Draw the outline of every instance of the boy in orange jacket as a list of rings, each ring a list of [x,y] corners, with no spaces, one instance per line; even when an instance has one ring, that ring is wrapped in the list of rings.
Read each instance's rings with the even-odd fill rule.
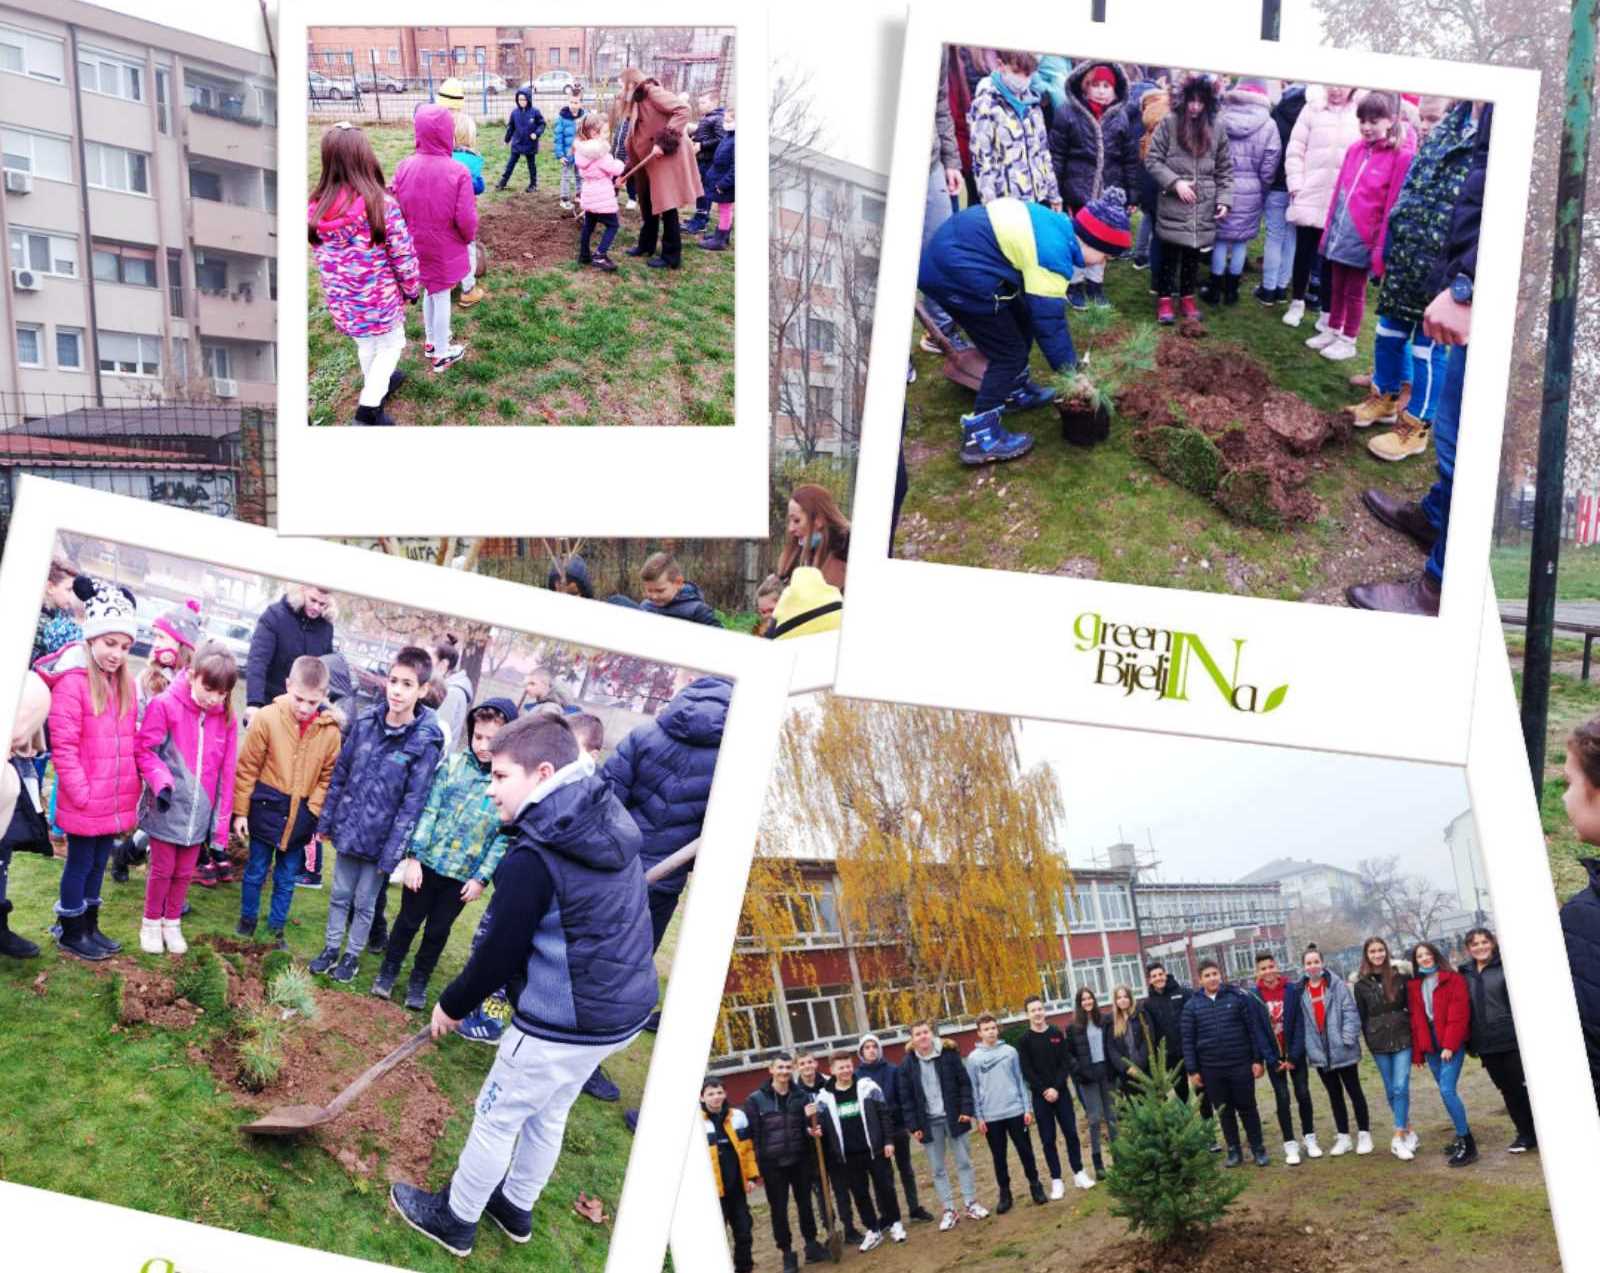
[[[750,1273],[753,1268],[753,1222],[747,1198],[754,1189],[759,1174],[753,1145],[749,1137],[749,1120],[742,1109],[727,1107],[725,1090],[720,1080],[708,1076],[702,1085],[701,1106],[701,1123],[707,1142],[724,1220],[733,1233],[733,1266],[736,1273]]]

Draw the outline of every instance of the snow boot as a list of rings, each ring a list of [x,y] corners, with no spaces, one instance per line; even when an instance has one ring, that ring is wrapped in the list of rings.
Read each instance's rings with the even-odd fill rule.
[[[1460,1139],[1460,1143],[1458,1147],[1448,1160],[1448,1166],[1455,1168],[1470,1165],[1478,1161],[1479,1156],[1474,1137],[1470,1132]]]
[[[1157,322],[1161,325],[1173,325],[1176,321],[1173,298],[1164,296],[1157,301]]]
[[[1180,298],[1180,315],[1185,320],[1200,321],[1202,317],[1194,296],[1185,296]]]
[[[722,251],[726,249],[729,239],[729,233],[718,229],[700,237],[696,241],[698,247],[711,251]]]
[[[1005,1214],[1013,1208],[1013,1198],[1010,1189],[1006,1187],[999,1190],[996,1208],[996,1214]]]
[[[1238,304],[1240,300],[1241,275],[1235,274],[1229,274],[1224,277],[1222,297],[1223,303],[1228,306],[1233,306]]]
[[[973,466],[1016,459],[1028,453],[1033,447],[1033,436],[1025,433],[1011,433],[1003,427],[1001,408],[994,408],[986,412],[967,414],[961,417],[962,439],[960,459],[964,465]]]
[[[9,914],[13,905],[8,899],[0,904],[0,954],[15,959],[29,959],[37,957],[40,953],[40,948],[35,944],[12,932],[9,928]]]
[[[142,919],[139,941],[141,952],[152,954],[161,954],[164,950],[162,935],[162,922],[159,918],[153,919],[147,917]]]
[[[97,962],[110,958],[110,953],[87,936],[85,928],[85,917],[81,914],[77,916],[60,916],[61,933],[56,941],[60,949],[83,960]]]
[[[100,905],[98,902],[87,907],[84,913],[85,927],[85,935],[109,954],[119,953],[123,948],[121,944],[111,939],[101,932],[98,923]]]
[[[181,920],[162,920],[162,935],[164,944],[167,951],[175,955],[182,955],[188,952],[188,945],[181,932]]]
[[[1217,306],[1221,301],[1223,293],[1223,277],[1213,272],[1199,292],[1199,300],[1208,306]]]

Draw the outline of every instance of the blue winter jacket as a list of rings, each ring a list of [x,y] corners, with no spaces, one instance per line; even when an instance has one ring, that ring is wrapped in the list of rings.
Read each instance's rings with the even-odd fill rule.
[[[903,1132],[899,1099],[900,1070],[898,1066],[886,1058],[880,1046],[879,1059],[871,1064],[860,1058],[860,1047],[858,1047],[856,1075],[873,1080],[883,1092],[886,1111],[891,1123],[891,1133],[897,1135]],[[862,1047],[868,1037],[878,1041],[876,1036],[863,1036]]]
[[[1267,1029],[1260,1008],[1251,997],[1234,985],[1223,983],[1214,1000],[1202,989],[1196,989],[1185,1003],[1179,1020],[1185,1069],[1192,1074],[1218,1069],[1232,1069],[1256,1063],[1271,1064],[1276,1055],[1276,1046]]]
[[[555,154],[558,162],[572,158],[577,126],[578,122],[587,112],[580,108],[578,115],[571,115],[571,106],[563,106],[557,116],[553,131]]]
[[[483,194],[485,187],[483,173],[483,158],[478,152],[458,148],[452,152],[452,158],[466,167],[472,179],[472,187],[474,195]]]
[[[565,572],[568,579],[578,585],[582,596],[592,599],[595,594],[586,561],[580,556],[575,554],[568,557],[565,564]],[[553,564],[547,575],[547,587],[551,590],[556,590],[562,574]]]
[[[532,155],[537,153],[541,136],[546,128],[545,118],[536,106],[532,105],[530,94],[523,90],[518,90],[515,96],[516,105],[509,117],[503,141],[508,144],[512,154]]]
[[[381,704],[359,717],[343,743],[324,803],[317,834],[330,838],[339,854],[376,862],[383,874],[391,873],[403,858],[425,804],[445,741],[432,708],[420,707],[411,723],[396,728],[386,723],[387,706]]]
[[[714,157],[706,171],[703,184],[710,198],[716,203],[731,203],[735,201],[735,131],[726,131],[717,146]]]
[[[1020,298],[1025,305],[1034,338],[1055,370],[1069,369],[1077,363],[1068,323],[1066,293],[1072,272],[1084,262],[1071,219],[1043,205],[1009,198],[965,209],[944,222],[925,245],[921,258],[918,287],[946,307],[989,313]]]
[[[703,677],[690,684],[651,721],[636,728],[621,743],[603,765],[602,776],[636,822],[643,837],[642,856],[646,869],[698,838],[706,811],[733,683],[722,677]],[[683,891],[691,865],[651,884],[654,891],[675,894]]]
[[[1592,1077],[1600,1093],[1600,858],[1584,858],[1582,863],[1589,875],[1589,885],[1566,902],[1560,912],[1560,921],[1565,939],[1571,974]]]
[[[694,583],[685,582],[673,600],[664,606],[659,606],[648,600],[639,602],[637,608],[653,613],[718,627],[722,626],[710,604],[705,601],[702,593]]]
[[[1251,982],[1246,989],[1257,1010],[1263,1034],[1270,1044],[1269,1055],[1275,1064],[1279,1059],[1286,1059],[1297,1065],[1303,1064],[1305,1052],[1304,1032],[1300,1017],[1302,999],[1300,983],[1286,977],[1282,983],[1284,990],[1283,1024],[1285,1054],[1279,1057],[1276,1038],[1271,1026],[1270,1011],[1255,982]]]

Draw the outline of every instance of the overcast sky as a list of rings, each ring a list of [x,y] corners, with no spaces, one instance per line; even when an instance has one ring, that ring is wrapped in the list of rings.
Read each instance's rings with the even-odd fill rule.
[[[262,26],[259,0],[214,0],[210,3],[175,3],[171,0],[119,0],[116,4],[107,6],[123,13],[266,53],[267,48]],[[269,0],[268,9],[276,22],[277,0]]]

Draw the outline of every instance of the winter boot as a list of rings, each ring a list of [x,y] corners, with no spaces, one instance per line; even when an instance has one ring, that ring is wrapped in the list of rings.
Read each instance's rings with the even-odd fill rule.
[[[394,421],[389,417],[381,405],[377,406],[358,405],[356,409],[353,424],[357,426],[390,427],[394,425]],[[202,866],[201,873],[205,873],[206,867]],[[206,883],[202,878],[201,882]]]
[[[1377,458],[1393,463],[1426,452],[1431,435],[1431,425],[1402,410],[1393,430],[1373,438],[1368,443],[1368,451]]]
[[[372,985],[370,993],[374,996],[386,1000],[390,999],[394,985],[400,970],[399,964],[390,962],[386,959],[381,965]]]
[[[244,939],[253,939],[258,925],[258,918],[247,919],[241,916],[236,925],[235,935]]]
[[[807,1264],[830,1262],[831,1257],[826,1247],[814,1239],[806,1239],[804,1246],[804,1253]]]
[[[1228,306],[1233,306],[1238,304],[1240,300],[1241,275],[1235,274],[1227,274],[1223,280],[1223,303]]]
[[[1023,379],[1007,396],[999,409],[1003,415],[1025,411],[1048,405],[1060,396],[1055,389],[1039,385],[1025,374]]]
[[[162,922],[159,918],[153,919],[147,917],[142,919],[139,942],[141,952],[152,954],[161,954],[164,950],[162,934]]]
[[[13,905],[8,899],[0,904],[0,954],[15,959],[28,959],[37,957],[40,953],[39,947],[9,930],[9,914]]]
[[[397,1182],[391,1187],[390,1198],[392,1206],[410,1226],[454,1255],[464,1258],[472,1253],[477,1225],[458,1220],[450,1209],[446,1190],[434,1195],[405,1182]]]
[[[110,863],[110,874],[113,881],[117,883],[127,883],[129,876],[128,843],[125,839],[119,839],[113,844]]]
[[[109,958],[111,953],[89,938],[86,933],[84,915],[59,917],[61,932],[57,940],[58,948],[85,961],[98,962]]]
[[[1474,1136],[1469,1132],[1460,1139],[1460,1144],[1448,1160],[1448,1167],[1464,1167],[1478,1161],[1479,1156],[1476,1146]]]
[[[212,848],[212,859],[216,867],[217,879],[219,884],[227,885],[234,882],[234,873],[232,861],[226,850]]]
[[[680,229],[682,233],[700,234],[706,230],[709,224],[709,216],[703,212],[697,212],[694,216],[682,223]]]
[[[215,888],[218,882],[216,865],[208,856],[203,854],[194,876],[194,882],[206,888]],[[362,410],[377,410],[357,407],[358,418]]]
[[[411,1011],[423,1011],[427,1005],[427,996],[428,976],[418,976],[415,970],[409,980],[405,1000],[405,1007]]]
[[[501,1182],[489,1197],[484,1213],[515,1243],[522,1244],[530,1240],[532,1232],[532,1221],[531,1210],[518,1209],[504,1197]]]
[[[1180,298],[1180,315],[1185,320],[1201,321],[1201,314],[1194,296],[1185,296]]]
[[[164,920],[162,922],[162,934],[163,942],[167,951],[176,955],[182,955],[188,952],[189,947],[181,931],[181,920]]]
[[[722,251],[726,249],[729,238],[728,232],[717,229],[696,239],[697,247],[711,251]]]
[[[1174,303],[1171,297],[1163,296],[1158,299],[1157,306],[1157,322],[1161,325],[1173,325],[1176,321]]]
[[[85,925],[85,935],[109,954],[116,954],[122,950],[122,945],[106,936],[100,929],[98,921],[101,906],[97,903],[88,907],[84,913]]]
[[[1463,1140],[1461,1136],[1455,1136],[1441,1148],[1441,1152],[1442,1156],[1448,1159],[1454,1156],[1460,1148]]]
[[[962,439],[960,459],[963,464],[973,466],[1018,459],[1033,448],[1033,436],[1025,433],[1012,434],[1003,427],[1000,407],[981,413],[966,414],[961,417]]]
[[[1011,1190],[1007,1187],[1003,1187],[999,1190],[996,1208],[996,1214],[1004,1214],[1010,1211],[1014,1205]]]
[[[1030,1198],[1035,1205],[1043,1205],[1046,1201],[1045,1191],[1042,1182],[1036,1179],[1029,1183]]]
[[[1069,284],[1067,296],[1067,302],[1071,308],[1082,311],[1088,308],[1088,298],[1086,285],[1082,282]]]
[[[1374,388],[1362,402],[1345,407],[1345,411],[1351,418],[1352,425],[1359,429],[1378,424],[1394,424],[1400,412],[1399,393],[1382,393]]]
[[[1199,292],[1199,299],[1208,306],[1215,306],[1220,303],[1223,293],[1223,277],[1213,272]]]

